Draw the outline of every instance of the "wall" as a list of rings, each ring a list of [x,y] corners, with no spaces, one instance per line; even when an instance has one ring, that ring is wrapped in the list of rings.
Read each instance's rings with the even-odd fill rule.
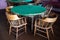
[[[0,0],[0,9],[5,9],[7,7],[7,3],[6,0]]]

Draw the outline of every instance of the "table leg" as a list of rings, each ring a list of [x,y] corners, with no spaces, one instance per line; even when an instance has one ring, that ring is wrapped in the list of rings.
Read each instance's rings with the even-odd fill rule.
[[[31,31],[33,31],[33,25],[34,17],[30,17],[32,18],[31,22],[32,20],[31,25]]]

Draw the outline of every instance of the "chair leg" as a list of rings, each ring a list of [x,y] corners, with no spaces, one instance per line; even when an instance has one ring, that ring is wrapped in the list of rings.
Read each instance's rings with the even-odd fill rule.
[[[16,30],[16,40],[18,40],[18,27]]]
[[[48,40],[49,40],[49,33],[47,28],[46,31],[46,32]]]
[[[9,32],[9,36],[11,33],[11,27],[10,25]]]
[[[54,32],[52,27],[51,30],[54,37]]]
[[[25,34],[27,30],[27,29],[25,24]]]
[[[34,31],[34,37],[36,33],[36,25]]]

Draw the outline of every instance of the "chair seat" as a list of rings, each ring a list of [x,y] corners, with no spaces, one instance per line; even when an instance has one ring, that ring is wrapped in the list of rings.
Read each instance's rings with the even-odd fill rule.
[[[43,27],[36,25],[35,26],[42,29],[49,29],[53,27]]]
[[[20,27],[27,24],[28,23],[24,23],[24,24],[13,26],[15,25],[10,25],[15,28]]]

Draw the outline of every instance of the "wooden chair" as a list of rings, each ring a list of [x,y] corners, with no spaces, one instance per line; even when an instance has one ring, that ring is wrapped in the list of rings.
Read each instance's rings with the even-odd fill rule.
[[[9,6],[7,7],[6,8],[6,12],[10,12],[10,9],[14,7],[13,6]]]
[[[38,5],[36,4],[42,3],[42,0],[35,0],[34,3],[34,4]]]
[[[54,7],[50,5],[46,5],[45,8],[47,9],[46,12],[41,16],[44,17],[48,17],[50,14],[53,8]]]
[[[45,16],[49,16],[49,15],[51,12],[53,8],[53,6],[48,5],[44,7],[47,9],[47,10],[45,14]]]
[[[18,39],[18,35],[19,33],[17,33],[23,29],[24,29],[26,33],[27,28],[26,30],[27,21],[26,23],[26,18],[22,17],[20,18],[16,15],[11,15],[13,14],[6,13],[7,18],[10,25],[9,30],[9,34],[10,36],[11,32],[15,31],[16,32],[16,40]],[[20,36],[22,33],[24,32],[20,33]],[[15,27],[15,30],[14,29]]]
[[[42,0],[33,0],[33,3],[28,3],[28,5],[40,5],[41,2],[42,4]]]
[[[57,17],[54,17],[54,18],[48,18],[48,17],[44,19],[38,19],[38,20],[35,20],[35,25],[34,26],[36,27],[34,28],[34,36],[35,36],[35,34],[41,35],[39,35],[46,38],[48,38],[48,40],[49,40],[49,32],[47,32],[51,30],[54,35],[54,32],[53,32],[53,27],[52,27],[54,23],[57,20]],[[39,32],[41,32],[47,35],[45,36],[43,34],[39,34]],[[39,32],[37,33],[38,30]],[[47,37],[46,37],[47,36]]]

